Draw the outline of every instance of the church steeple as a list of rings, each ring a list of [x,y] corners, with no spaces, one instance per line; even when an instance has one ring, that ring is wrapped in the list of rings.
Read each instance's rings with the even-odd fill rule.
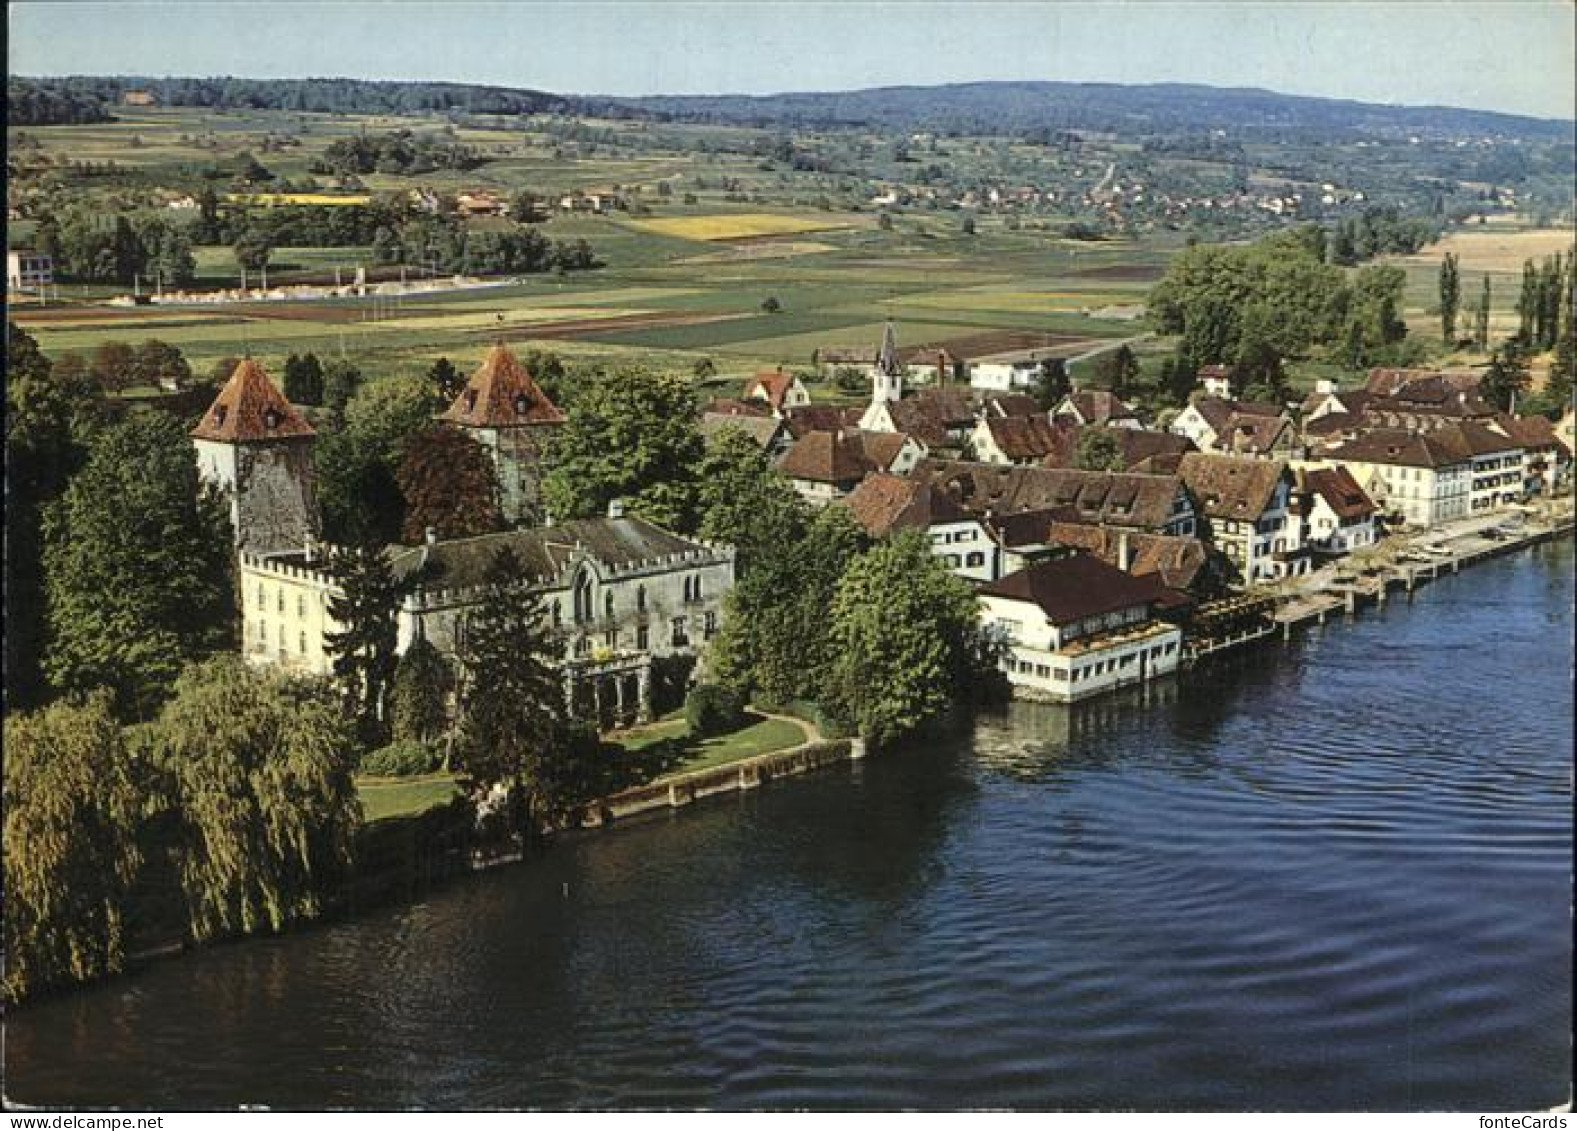
[[[902,398],[904,369],[898,358],[894,324],[889,320],[885,325],[882,343],[876,360],[873,377],[873,404],[880,401],[898,401]]]

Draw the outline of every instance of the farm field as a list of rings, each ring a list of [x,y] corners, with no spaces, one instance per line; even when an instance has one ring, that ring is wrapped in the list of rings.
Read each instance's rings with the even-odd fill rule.
[[[626,226],[641,230],[680,238],[712,241],[741,239],[754,237],[787,235],[830,230],[855,226],[855,220],[769,213],[724,213],[711,215],[673,217],[660,219],[627,221]]]

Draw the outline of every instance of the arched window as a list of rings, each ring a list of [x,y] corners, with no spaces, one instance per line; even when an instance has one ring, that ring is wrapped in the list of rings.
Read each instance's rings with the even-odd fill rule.
[[[552,625],[555,629],[561,626],[562,620],[562,613],[560,601],[554,600],[551,606],[551,621]]]
[[[574,590],[574,617],[577,624],[585,623],[593,619],[593,580],[589,571],[584,570],[577,575]]]
[[[647,607],[647,597],[646,590],[644,585],[638,585],[636,593],[636,606],[638,612],[645,612]]]
[[[609,590],[604,592],[604,616],[608,619],[612,619],[614,615],[615,604],[613,592]]]

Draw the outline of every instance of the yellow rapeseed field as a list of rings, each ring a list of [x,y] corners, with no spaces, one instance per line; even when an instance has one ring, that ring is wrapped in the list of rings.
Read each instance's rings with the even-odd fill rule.
[[[740,213],[677,217],[628,221],[626,226],[655,234],[687,239],[713,241],[800,233],[849,227],[852,222],[828,217],[811,217],[772,213]]]
[[[227,202],[267,206],[290,205],[319,205],[334,206],[365,205],[371,202],[371,196],[364,194],[357,195],[312,193],[227,193],[224,198]]]

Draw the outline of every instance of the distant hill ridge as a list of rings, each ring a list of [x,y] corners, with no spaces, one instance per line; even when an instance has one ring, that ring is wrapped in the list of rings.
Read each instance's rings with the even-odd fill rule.
[[[403,81],[336,78],[268,79],[222,77],[77,76],[41,78],[11,77],[8,81],[8,121],[14,125],[89,120],[114,109],[128,91],[146,91],[163,105],[314,112],[415,114],[439,113],[600,115],[775,125],[864,125],[885,129],[1021,134],[1033,131],[1084,131],[1136,136],[1207,130],[1273,137],[1312,133],[1357,136],[1483,136],[1548,141],[1572,140],[1573,122],[1449,107],[1408,107],[1285,94],[1254,88],[1222,88],[1200,85],[991,81],[929,86],[893,86],[848,91],[757,95],[701,95],[628,98],[564,95],[533,89],[439,81]]]

